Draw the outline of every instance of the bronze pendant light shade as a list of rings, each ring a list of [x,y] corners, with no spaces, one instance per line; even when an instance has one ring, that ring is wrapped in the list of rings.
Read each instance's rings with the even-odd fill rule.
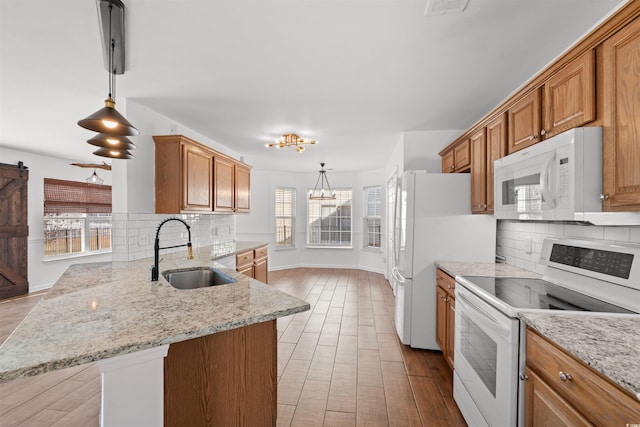
[[[104,133],[100,133],[86,141],[90,144],[98,147],[107,148],[115,150],[128,150],[135,149],[136,145],[132,142],[125,136],[109,135]]]
[[[119,149],[100,148],[92,153],[99,156],[117,159],[131,159],[135,157],[127,150],[125,149],[117,150]]]
[[[126,118],[115,109],[115,74],[124,74],[124,4],[119,0],[97,0],[98,13],[100,22],[101,37],[104,50],[106,67],[109,74],[109,93],[103,108],[83,119],[78,121],[78,125],[99,134],[87,141],[90,145],[101,147],[93,153],[103,157],[127,159],[134,158],[128,150],[137,148],[126,136],[136,135],[140,133]]]

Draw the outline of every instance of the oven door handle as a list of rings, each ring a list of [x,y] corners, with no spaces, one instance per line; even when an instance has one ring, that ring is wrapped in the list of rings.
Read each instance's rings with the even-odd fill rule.
[[[461,294],[458,294],[456,298],[456,305],[462,305],[462,312],[469,317],[473,317],[478,323],[482,323],[493,331],[495,331],[502,336],[509,337],[511,332],[510,328],[503,326],[490,314],[470,301]]]

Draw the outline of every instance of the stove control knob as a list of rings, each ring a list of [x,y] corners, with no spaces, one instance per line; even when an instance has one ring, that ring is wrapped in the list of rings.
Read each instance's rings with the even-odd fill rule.
[[[564,382],[568,381],[572,381],[573,378],[572,377],[569,373],[566,373],[562,371],[560,371],[559,374],[560,379]]]

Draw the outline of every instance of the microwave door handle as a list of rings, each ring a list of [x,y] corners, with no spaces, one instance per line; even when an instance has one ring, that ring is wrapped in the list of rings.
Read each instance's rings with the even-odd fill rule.
[[[550,183],[550,176],[551,168],[555,160],[556,156],[554,152],[547,162],[543,170],[543,175],[541,179],[541,185],[540,185],[542,196],[545,200],[550,208],[555,208],[556,204],[555,195],[551,194]]]

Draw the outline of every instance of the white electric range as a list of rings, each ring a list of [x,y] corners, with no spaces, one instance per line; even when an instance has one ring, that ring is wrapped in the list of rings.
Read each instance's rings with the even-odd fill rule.
[[[569,239],[544,239],[539,263],[546,265],[546,271],[541,279],[456,276],[456,307],[454,381],[454,397],[469,426],[497,427],[523,425],[524,385],[519,373],[525,369],[525,325],[518,318],[518,313],[532,311],[542,312],[567,311],[582,315],[607,313],[613,316],[638,316],[640,311],[640,245],[621,244]]]

